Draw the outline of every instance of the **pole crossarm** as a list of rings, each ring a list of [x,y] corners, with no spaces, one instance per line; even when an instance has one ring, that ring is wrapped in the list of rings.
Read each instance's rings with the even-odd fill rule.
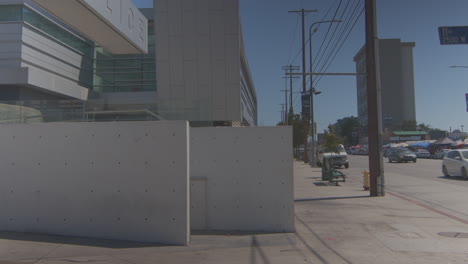
[[[304,75],[308,76],[313,75],[324,75],[341,76],[356,76],[362,75],[364,76],[368,74],[364,73],[286,73],[286,75]]]
[[[304,12],[305,13],[313,12],[317,12],[319,11],[315,9],[313,10],[309,10],[303,9],[301,10],[292,10],[287,12],[292,13],[300,13]]]

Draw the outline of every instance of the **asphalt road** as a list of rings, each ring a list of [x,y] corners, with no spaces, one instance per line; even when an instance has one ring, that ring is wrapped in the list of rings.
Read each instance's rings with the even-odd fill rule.
[[[388,163],[388,159],[384,159],[384,168],[385,188],[389,195],[394,194],[401,195],[440,211],[468,221],[468,182],[459,177],[444,177],[441,170],[441,160],[425,159],[420,159],[415,163],[410,162],[406,163]],[[360,173],[368,168],[368,156],[361,156],[349,155],[350,167],[350,173]]]

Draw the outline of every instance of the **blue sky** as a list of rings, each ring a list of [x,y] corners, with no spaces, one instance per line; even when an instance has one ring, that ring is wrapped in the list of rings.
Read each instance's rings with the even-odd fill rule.
[[[439,45],[438,26],[468,26],[468,0],[377,0],[378,24],[378,38],[399,38],[405,42],[417,42],[413,51],[416,98],[416,113],[418,123],[426,123],[436,128],[447,129],[460,129],[467,119],[465,96],[468,91],[468,68],[450,69],[451,65],[468,65],[468,45]],[[307,25],[318,21],[332,19],[335,8],[341,3],[342,9],[350,1],[348,8],[353,6],[358,0],[239,0],[241,7],[241,19],[247,56],[257,92],[259,109],[259,125],[274,125],[280,121],[280,104],[284,102],[284,93],[279,91],[286,87],[282,65],[301,65],[301,57],[296,55],[300,50],[301,35],[300,28],[300,16],[287,11],[301,9],[318,9],[317,13],[310,13],[306,18]],[[323,93],[315,97],[315,114],[319,132],[340,118],[357,114],[356,93],[356,77],[342,76],[325,76],[315,85]],[[364,44],[364,15],[362,15],[343,47],[326,72],[355,72],[353,57]],[[323,24],[313,36],[314,58],[320,58],[318,51],[329,25]],[[132,0],[139,7],[152,7],[152,0]],[[294,95],[295,111],[300,109],[300,101],[297,93]],[[301,80],[297,79],[294,83],[294,91],[299,92],[301,88]],[[331,12],[325,16],[331,6]]]

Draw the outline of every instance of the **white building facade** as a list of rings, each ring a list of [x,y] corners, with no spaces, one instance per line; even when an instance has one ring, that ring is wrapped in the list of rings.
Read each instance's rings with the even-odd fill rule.
[[[22,0],[6,0],[0,6],[0,101],[16,102],[43,112],[53,109],[63,117],[63,111],[79,112],[82,118],[96,120],[149,119],[189,120],[195,125],[207,126],[220,125],[257,125],[257,102],[255,90],[243,49],[242,35],[239,17],[238,0],[218,1],[154,1],[154,9],[136,9],[130,0],[126,0],[120,11],[109,1],[104,1],[96,6],[93,1],[84,0],[62,1]],[[76,20],[80,17],[69,15],[71,6],[83,16],[83,21]],[[87,20],[94,21],[95,27],[87,26]],[[92,12],[85,13],[91,8],[97,8]],[[56,120],[55,116],[44,120]],[[121,17],[112,17],[117,12]]]

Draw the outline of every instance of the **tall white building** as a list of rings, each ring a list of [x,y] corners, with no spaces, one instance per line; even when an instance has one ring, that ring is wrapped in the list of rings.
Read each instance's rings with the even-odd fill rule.
[[[379,39],[378,43],[379,47],[379,59],[381,90],[382,126],[384,130],[391,131],[398,128],[406,121],[416,121],[415,99],[414,78],[413,54],[414,42],[403,42],[399,39]],[[363,144],[367,143],[367,94],[367,87],[365,75],[357,75],[357,87],[358,117],[363,128],[360,137]],[[365,46],[355,55],[354,60],[356,63],[356,69],[358,73],[366,73],[366,65]]]
[[[137,9],[130,0],[121,1],[55,0],[4,0],[0,4],[0,100],[7,104],[20,104],[40,111],[44,121],[75,119],[95,120],[154,119],[190,120],[194,125],[257,125],[257,102],[255,90],[243,49],[242,34],[240,25],[238,0],[219,1],[215,0],[198,1],[164,0],[154,0],[154,9]]]

